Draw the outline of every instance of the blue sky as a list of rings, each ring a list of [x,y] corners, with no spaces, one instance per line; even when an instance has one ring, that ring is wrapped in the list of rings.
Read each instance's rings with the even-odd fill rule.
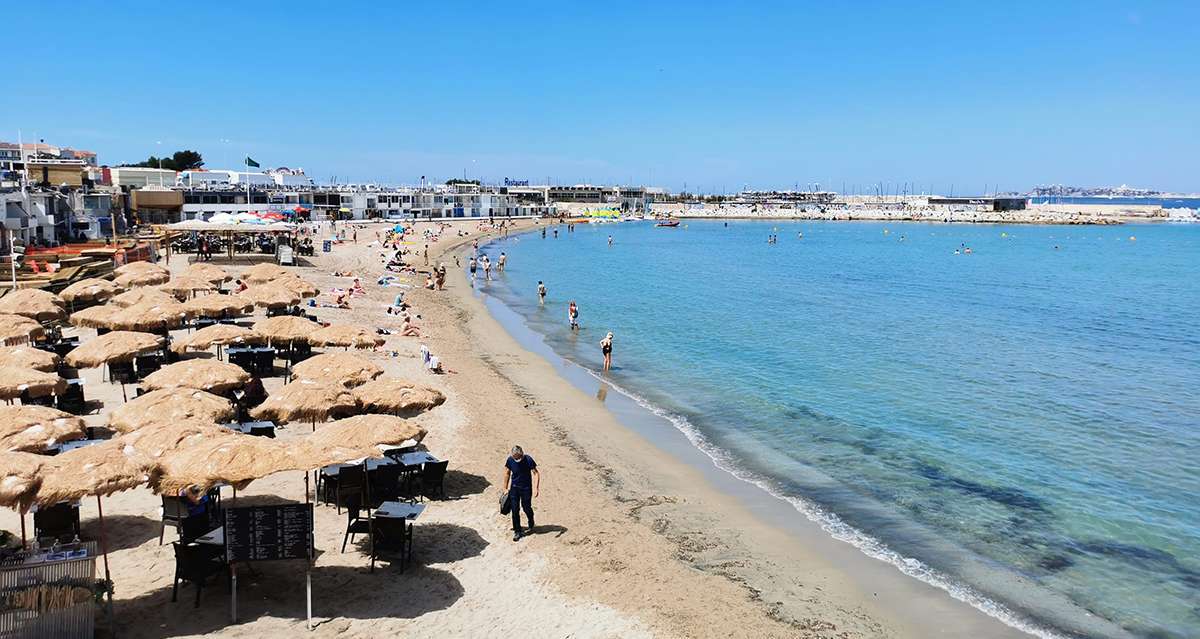
[[[1138,186],[1200,192],[1200,2],[1189,2],[741,3],[425,3],[184,3],[18,2],[3,11],[12,52],[0,94],[0,139],[35,138],[98,151],[101,161],[114,164],[187,147],[203,153],[211,169],[238,163],[247,152],[265,166],[301,166],[319,180],[415,183],[420,176],[501,179],[646,183],[714,192],[820,183],[824,187],[910,182],[920,190],[963,193],[1026,188],[1041,183]]]

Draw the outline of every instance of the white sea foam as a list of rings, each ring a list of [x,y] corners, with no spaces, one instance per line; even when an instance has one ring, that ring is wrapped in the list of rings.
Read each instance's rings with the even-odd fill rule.
[[[753,484],[774,497],[786,502],[837,540],[850,544],[868,556],[892,565],[905,574],[944,591],[955,599],[965,603],[1009,626],[1043,639],[1066,639],[1064,635],[1027,618],[1003,604],[989,598],[970,587],[914,558],[904,556],[887,547],[884,543],[844,522],[837,515],[802,497],[786,494],[768,479],[738,466],[728,452],[712,444],[686,417],[664,409],[636,393],[617,384],[586,367],[579,366],[591,376],[629,398],[644,409],[670,423],[713,462],[716,467],[743,481]]]

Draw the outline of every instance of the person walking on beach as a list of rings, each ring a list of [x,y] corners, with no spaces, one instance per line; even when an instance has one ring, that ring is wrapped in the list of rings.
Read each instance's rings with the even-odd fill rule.
[[[608,372],[611,368],[611,363],[613,340],[613,334],[610,330],[607,334],[605,338],[601,340],[600,345],[602,350],[603,360],[603,370]]]
[[[575,301],[571,300],[569,304],[568,313],[568,317],[571,330],[579,330],[578,318],[579,312]]]
[[[538,285],[539,304],[544,305],[547,290],[543,282],[539,280]]]
[[[532,506],[532,499],[538,497],[540,488],[540,474],[533,458],[525,454],[520,446],[513,446],[510,456],[506,459],[505,466],[504,490],[508,493],[509,504],[511,512],[514,541],[519,541],[523,534],[531,534],[534,529],[534,514]],[[523,509],[528,521],[528,528],[523,532],[520,523],[520,513]]]

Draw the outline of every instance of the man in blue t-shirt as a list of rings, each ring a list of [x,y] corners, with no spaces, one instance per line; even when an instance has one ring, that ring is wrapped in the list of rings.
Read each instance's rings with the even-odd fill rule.
[[[523,508],[528,520],[528,532],[532,533],[534,526],[534,515],[530,499],[538,496],[540,485],[540,474],[533,458],[525,454],[520,446],[514,446],[505,464],[506,468],[504,486],[509,496],[515,542],[523,536],[520,524],[520,512]]]

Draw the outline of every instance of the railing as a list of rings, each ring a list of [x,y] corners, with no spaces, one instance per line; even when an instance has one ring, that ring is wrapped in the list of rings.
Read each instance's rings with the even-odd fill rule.
[[[90,638],[94,636],[97,542],[79,542],[65,545],[53,551],[22,551],[0,563],[0,639],[19,639],[30,638],[65,639]]]

